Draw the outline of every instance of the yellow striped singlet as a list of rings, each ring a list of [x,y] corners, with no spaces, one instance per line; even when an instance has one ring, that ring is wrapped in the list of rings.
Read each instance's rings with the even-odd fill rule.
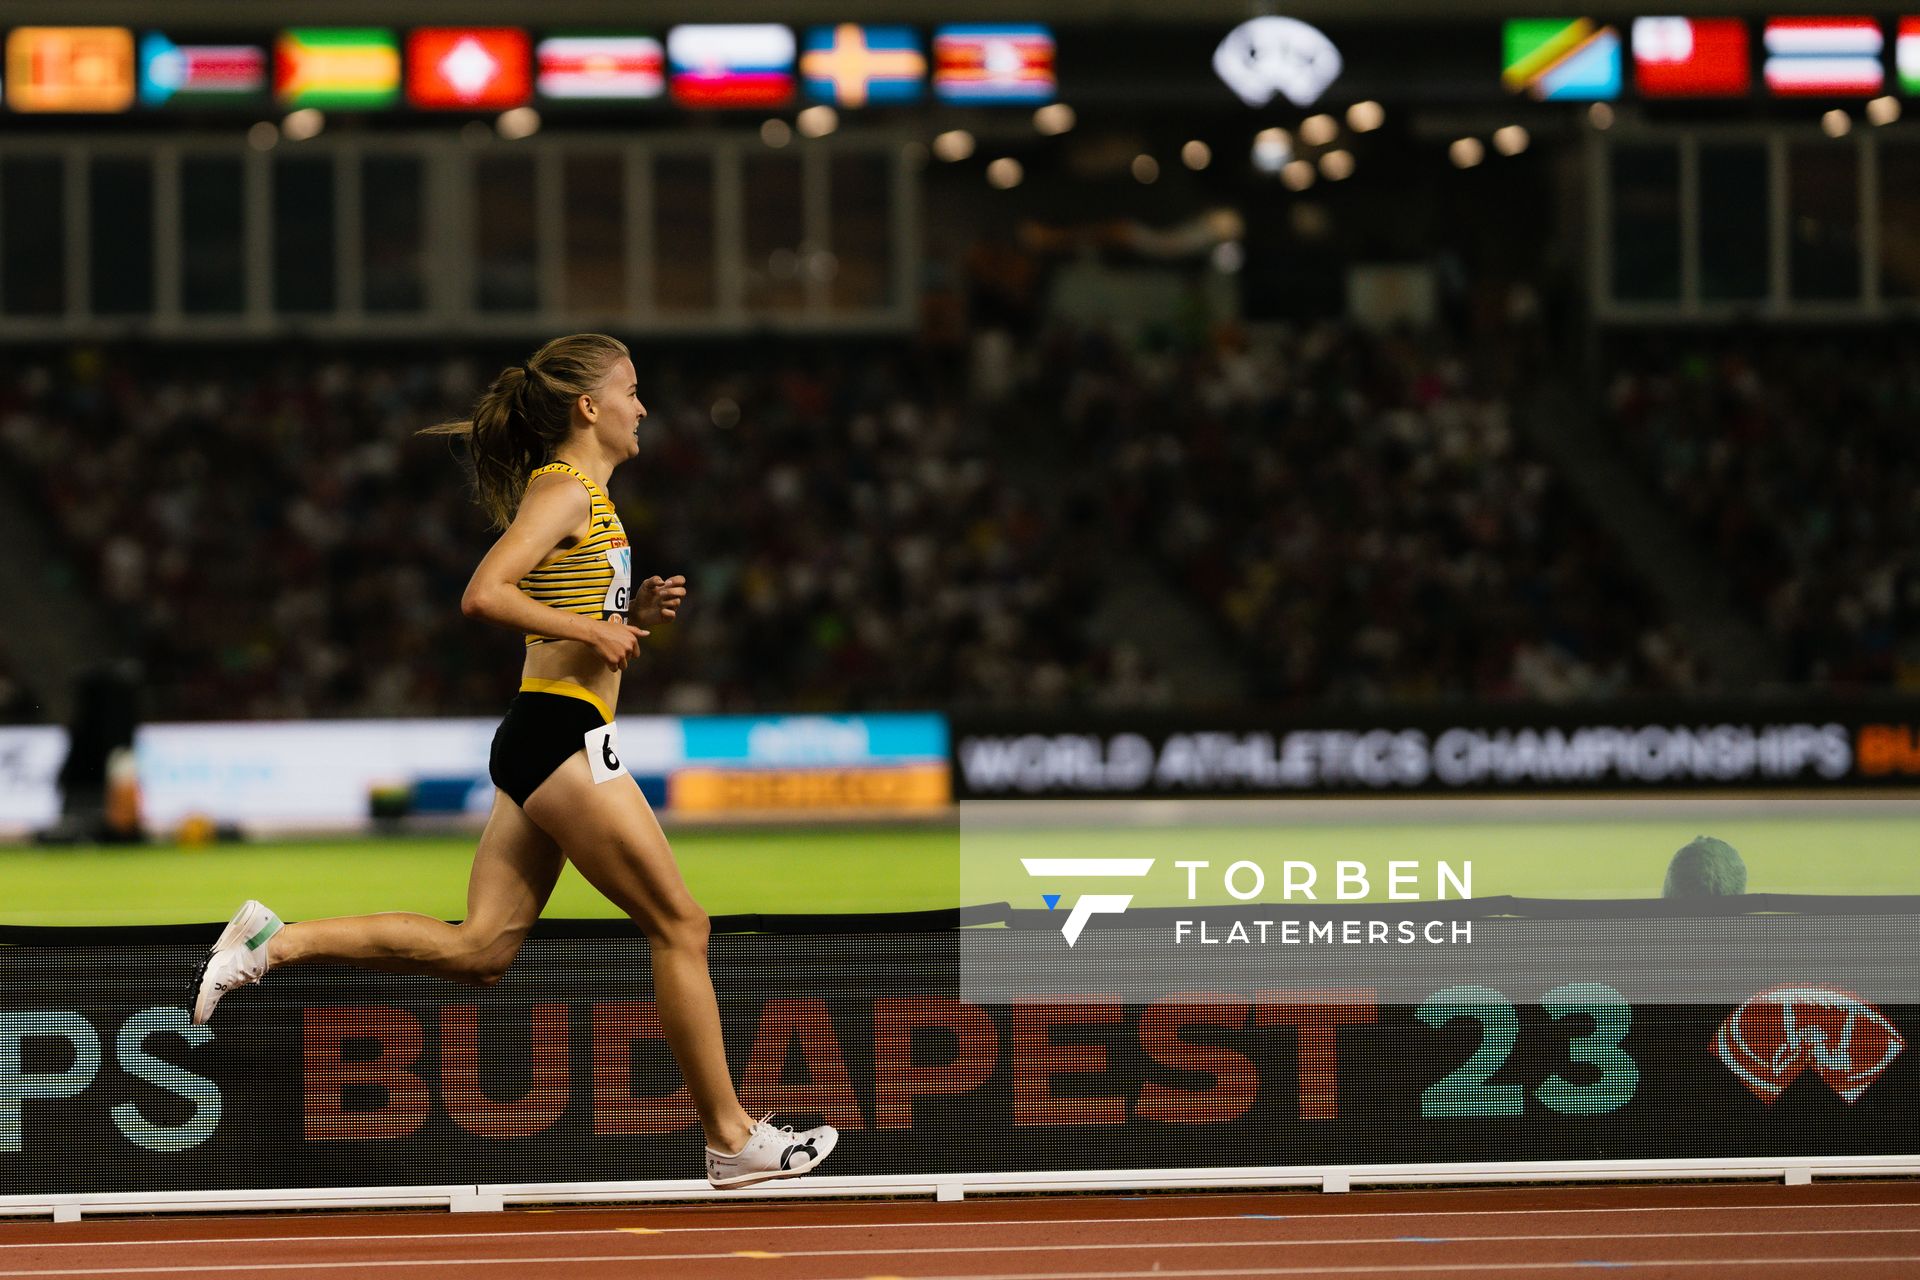
[[[610,500],[591,478],[566,463],[555,462],[533,470],[528,481],[554,471],[576,477],[586,488],[592,501],[588,535],[575,546],[556,553],[519,581],[518,588],[536,602],[576,614],[625,620],[631,601],[631,551],[620,519]],[[554,637],[526,634],[527,647],[549,641]]]

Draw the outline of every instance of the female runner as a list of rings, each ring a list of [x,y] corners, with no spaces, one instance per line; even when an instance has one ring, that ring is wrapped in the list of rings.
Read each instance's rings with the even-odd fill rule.
[[[661,1026],[695,1103],[705,1133],[707,1176],[715,1187],[733,1187],[809,1173],[833,1150],[838,1135],[830,1125],[798,1133],[750,1118],[732,1088],[707,959],[709,918],[690,895],[646,798],[620,763],[612,722],[621,676],[650,625],[672,620],[686,595],[683,577],[651,577],[631,590],[629,543],[604,487],[615,467],[638,453],[639,422],[646,417],[628,350],[614,338],[583,333],[550,341],[526,363],[504,369],[479,400],[471,420],[428,430],[468,439],[479,500],[503,533],[481,561],[463,595],[462,613],[525,633],[523,680],[492,743],[489,774],[497,789],[471,872],[466,919],[457,925],[413,913],[388,913],[285,924],[256,900],[245,903],[217,940],[195,984],[193,1021],[206,1023],[223,994],[258,981],[280,965],[328,961],[487,985],[499,981],[546,903],[566,860],[638,924],[648,938]]]

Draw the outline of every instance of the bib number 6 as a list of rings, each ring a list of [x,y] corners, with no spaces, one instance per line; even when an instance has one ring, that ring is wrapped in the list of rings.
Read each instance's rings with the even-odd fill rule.
[[[611,723],[586,731],[584,743],[594,783],[603,783],[623,775],[625,771],[618,753],[617,740],[617,724]]]

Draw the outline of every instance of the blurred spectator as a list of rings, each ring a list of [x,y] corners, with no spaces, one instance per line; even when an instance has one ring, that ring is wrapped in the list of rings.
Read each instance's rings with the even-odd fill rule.
[[[1730,579],[1734,594],[1783,644],[1791,684],[1835,688],[1920,688],[1920,455],[1913,447],[1914,422],[1920,418],[1920,359],[1910,342],[1877,334],[1690,334],[1618,341],[1608,408],[1626,446],[1711,550]]]

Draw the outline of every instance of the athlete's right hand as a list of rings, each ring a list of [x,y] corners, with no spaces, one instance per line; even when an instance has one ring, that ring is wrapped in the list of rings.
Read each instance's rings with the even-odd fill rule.
[[[623,671],[639,648],[639,641],[649,635],[648,631],[619,621],[607,620],[592,620],[588,642],[613,671]]]

